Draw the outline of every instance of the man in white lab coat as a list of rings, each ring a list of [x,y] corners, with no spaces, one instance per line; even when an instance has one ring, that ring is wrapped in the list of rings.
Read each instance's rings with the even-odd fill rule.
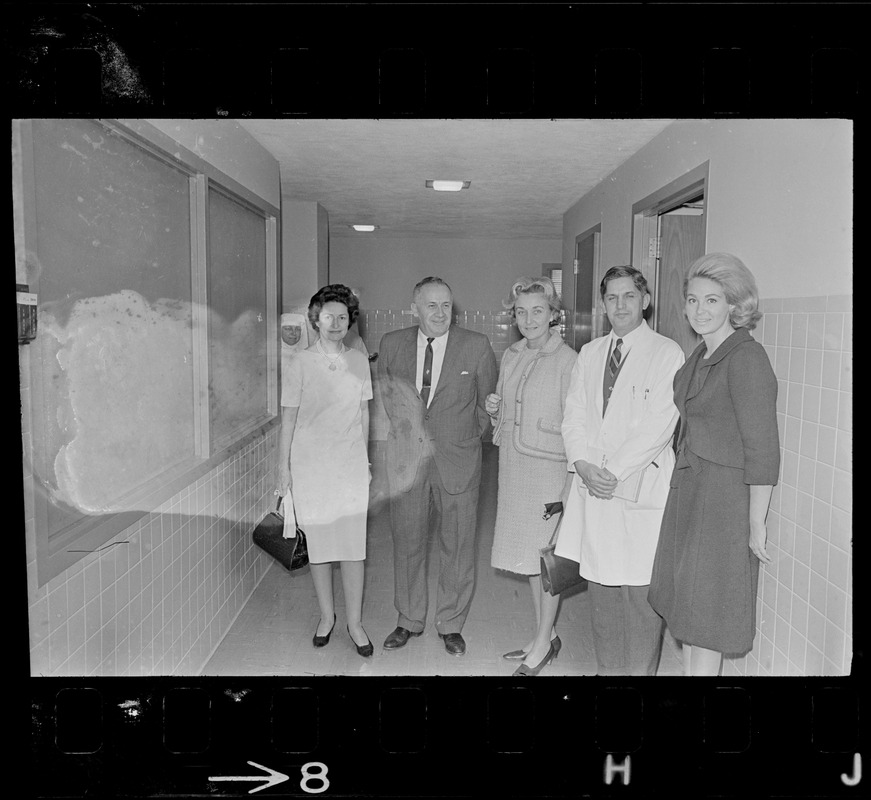
[[[675,458],[670,443],[679,415],[673,400],[673,376],[685,359],[679,344],[653,331],[642,318],[651,300],[646,280],[638,269],[625,266],[608,269],[600,285],[600,296],[613,331],[583,346],[577,358],[566,401],[562,430],[570,471],[577,473],[567,498],[556,553],[579,562],[579,572],[588,582],[598,673],[602,675],[655,675],[661,650],[663,623],[647,602],[648,586]]]

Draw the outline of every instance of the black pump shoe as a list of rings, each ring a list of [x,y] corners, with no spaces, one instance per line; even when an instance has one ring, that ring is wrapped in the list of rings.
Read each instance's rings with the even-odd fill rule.
[[[502,658],[508,660],[524,660],[528,652],[526,650],[518,649],[503,654]],[[562,644],[558,634],[550,641],[554,648],[554,658],[559,654]]]
[[[334,612],[333,625],[328,633],[324,636],[317,636],[317,628],[313,639],[313,646],[316,648],[324,647],[329,643],[332,632],[336,622],[336,616]]]
[[[349,627],[347,627],[349,637],[354,645],[358,654],[363,657],[369,657],[373,655],[374,651],[374,647],[371,642],[367,640],[367,644],[362,646],[357,645],[350,633]],[[366,639],[368,640],[368,634]]]

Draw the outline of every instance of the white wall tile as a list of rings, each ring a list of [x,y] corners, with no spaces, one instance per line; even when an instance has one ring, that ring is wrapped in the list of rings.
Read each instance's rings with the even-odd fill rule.
[[[840,384],[841,372],[841,353],[834,351],[823,351],[823,358],[821,380],[822,387],[832,389],[837,389],[841,388]]]
[[[836,452],[837,432],[835,428],[821,424],[818,431],[817,450],[817,458],[820,463],[830,466],[834,466],[836,462]]]

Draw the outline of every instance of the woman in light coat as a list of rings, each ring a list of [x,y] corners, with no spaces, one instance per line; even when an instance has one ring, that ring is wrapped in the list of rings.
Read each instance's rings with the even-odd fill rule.
[[[503,354],[496,393],[487,396],[486,408],[494,427],[493,442],[500,448],[497,517],[491,557],[492,567],[527,576],[535,610],[537,630],[542,632],[540,647],[535,636],[524,648],[505,653],[504,658],[523,661],[515,674],[536,675],[559,651],[561,643],[553,627],[560,599],[541,590],[539,549],[548,544],[557,519],[543,520],[544,504],[562,500],[567,486],[567,465],[561,432],[564,402],[576,353],[563,342],[555,327],[559,321],[561,302],[550,279],[543,277],[523,277],[515,281],[504,306],[512,311],[522,339]]]

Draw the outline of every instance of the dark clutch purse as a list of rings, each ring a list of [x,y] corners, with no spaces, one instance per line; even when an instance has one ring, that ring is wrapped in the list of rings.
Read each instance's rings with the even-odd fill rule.
[[[561,515],[550,540],[546,547],[540,549],[541,572],[540,577],[542,587],[553,596],[557,596],[566,590],[586,583],[585,579],[580,576],[578,562],[555,554],[555,544],[558,537],[562,517]],[[562,513],[563,507],[561,502],[545,504],[544,519],[548,519],[555,513]]]
[[[302,568],[309,563],[305,533],[296,525],[296,536],[292,538],[284,538],[283,534],[284,526],[284,516],[278,512],[282,502],[280,497],[276,510],[267,514],[254,530],[252,536],[254,544],[262,549],[290,571]]]

